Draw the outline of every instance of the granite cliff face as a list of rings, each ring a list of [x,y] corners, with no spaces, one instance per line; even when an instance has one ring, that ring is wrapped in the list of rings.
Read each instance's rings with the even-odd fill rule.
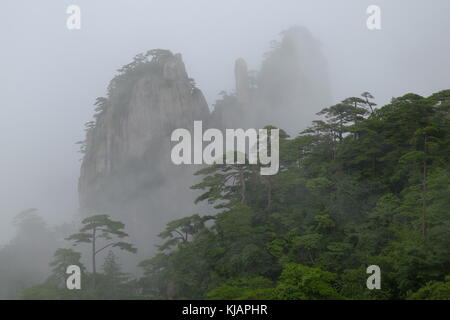
[[[169,220],[196,213],[201,210],[193,204],[196,194],[189,187],[196,182],[193,173],[201,167],[190,165],[174,166],[170,158],[171,147],[170,136],[175,128],[185,128],[192,130],[194,120],[202,120],[205,128],[261,128],[267,125],[276,125],[295,134],[302,129],[302,125],[309,122],[315,112],[328,105],[330,95],[326,67],[318,46],[307,30],[300,28],[294,28],[285,32],[283,38],[266,56],[259,72],[249,72],[245,60],[239,58],[235,64],[236,90],[231,93],[223,92],[221,98],[217,100],[211,113],[202,93],[188,76],[180,54],[173,54],[167,50],[153,50],[137,56],[131,63],[123,67],[109,85],[107,98],[97,98],[95,120],[87,123],[86,141],[82,145],[85,155],[82,163],[79,184],[80,209],[83,215],[102,213],[109,214],[125,222],[136,239],[137,245],[153,241]]]
[[[144,55],[137,56],[133,62],[121,69],[119,74],[110,84],[108,98],[97,98],[97,108],[96,121],[88,124],[85,146],[85,155],[82,163],[79,184],[80,207],[83,214],[107,213],[126,221],[135,233],[140,225],[151,217],[161,215],[171,217],[187,214],[192,206],[192,195],[184,201],[184,196],[189,193],[189,187],[193,182],[192,175],[194,168],[176,167],[170,161],[170,135],[175,128],[191,128],[195,119],[205,121],[209,118],[208,106],[202,93],[188,76],[180,54],[174,54],[164,50],[154,50]]]
[[[274,41],[271,50],[266,53],[259,71],[249,71],[245,60],[241,59],[236,60],[235,69],[236,90],[234,94],[223,94],[221,99],[216,102],[211,121],[219,128],[224,127],[230,128],[243,127],[261,128],[270,124],[283,129],[291,135],[295,135],[307,126],[315,117],[315,113],[331,104],[331,90],[329,82],[327,63],[321,52],[320,44],[305,27],[294,27],[283,32],[280,41]]]

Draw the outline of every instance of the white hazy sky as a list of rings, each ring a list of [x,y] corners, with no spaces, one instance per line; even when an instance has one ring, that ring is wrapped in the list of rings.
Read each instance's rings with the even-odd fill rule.
[[[74,214],[77,208],[77,196],[76,189],[80,163],[75,142],[84,139],[83,124],[91,118],[95,97],[104,95],[106,86],[119,67],[127,63],[136,54],[154,48],[166,48],[183,54],[188,72],[205,94],[209,103],[213,103],[219,91],[233,89],[233,62],[238,57],[246,58],[251,68],[258,68],[263,54],[280,31],[294,25],[304,25],[321,41],[323,51],[329,63],[333,95],[336,101],[366,91],[372,92],[379,104],[387,103],[391,97],[411,92],[427,95],[438,90],[450,88],[450,21],[450,0],[421,1],[405,0],[313,0],[308,1],[294,0],[98,0],[2,0],[0,10],[0,64],[1,68],[0,83],[0,244],[12,235],[10,224],[12,216],[22,209],[36,206],[49,221],[60,222]],[[80,5],[82,12],[82,30],[69,32],[66,27],[66,7],[71,4]],[[366,27],[366,8],[371,4],[380,5],[382,12],[382,31],[369,31]]]

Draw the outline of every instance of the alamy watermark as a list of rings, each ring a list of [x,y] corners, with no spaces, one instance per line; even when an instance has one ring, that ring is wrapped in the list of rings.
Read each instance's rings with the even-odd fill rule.
[[[79,5],[72,4],[67,7],[66,12],[69,15],[66,21],[66,26],[68,30],[81,30],[81,9]],[[381,30],[381,10],[380,6],[376,5],[369,5],[366,10],[366,14],[369,15],[366,21],[366,25],[369,30]]]
[[[381,9],[379,6],[375,5],[371,5],[367,8],[366,12],[369,16],[366,21],[366,25],[369,30],[381,30]]]
[[[69,265],[66,270],[66,274],[70,275],[66,278],[66,285],[67,289],[72,290],[80,290],[81,288],[81,270],[79,266],[75,265]]]
[[[69,265],[66,270],[66,274],[70,275],[66,278],[66,288],[69,290],[81,290],[81,270],[79,266],[75,265]],[[380,290],[381,288],[381,268],[377,265],[371,265],[366,269],[366,273],[371,275],[367,278],[366,285],[369,290],[375,290],[373,289]]]
[[[80,30],[81,28],[81,10],[79,6],[77,5],[71,5],[67,7],[66,12],[69,16],[66,21],[66,26],[68,30]]]
[[[171,157],[172,162],[177,165],[186,164],[205,164],[209,165],[218,164],[223,164],[225,159],[225,164],[261,164],[260,171],[261,175],[274,175],[278,173],[279,167],[279,129],[225,129],[225,142],[224,136],[221,130],[212,128],[207,129],[204,133],[202,121],[194,121],[194,131],[192,136],[189,130],[182,128],[177,129],[172,132],[171,139],[172,142],[179,142],[172,148]],[[203,142],[209,142],[204,149]]]
[[[379,266],[377,265],[372,265],[368,267],[367,266],[366,272],[367,274],[371,274],[368,278],[366,282],[366,285],[369,290],[371,290],[375,289],[380,290],[381,288],[381,270]]]

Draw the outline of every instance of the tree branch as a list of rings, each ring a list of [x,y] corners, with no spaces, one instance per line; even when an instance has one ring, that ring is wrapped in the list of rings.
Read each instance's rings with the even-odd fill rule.
[[[95,254],[96,254],[105,249],[108,247],[109,247],[115,244],[116,243],[111,243],[101,248],[96,251],[95,250]]]
[[[185,239],[184,235],[179,231],[175,229],[173,231],[179,234],[181,238],[183,241],[183,242],[187,242],[187,239]]]

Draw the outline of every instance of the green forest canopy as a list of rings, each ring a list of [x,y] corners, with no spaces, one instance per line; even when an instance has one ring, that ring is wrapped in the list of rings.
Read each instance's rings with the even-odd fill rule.
[[[120,298],[173,299],[450,299],[450,89],[425,97],[410,93],[392,100],[389,104],[377,109],[366,92],[361,98],[351,97],[318,113],[325,118],[313,122],[311,127],[292,138],[283,133],[280,143],[280,172],[274,176],[260,176],[258,166],[245,165],[240,179],[234,179],[234,183],[226,183],[227,165],[209,167],[198,172],[203,181],[192,187],[203,192],[197,201],[207,201],[220,209],[220,213],[203,216],[195,215],[170,222],[160,236],[163,241],[156,255],[139,263],[145,274],[138,280],[124,277],[111,253],[103,270],[112,270],[110,275],[99,273],[100,280],[95,292],[89,286],[77,293],[70,293],[46,283],[22,291],[22,298]],[[379,265],[382,273],[381,290],[367,290],[366,285],[366,266]],[[111,282],[121,290],[111,291]]]

